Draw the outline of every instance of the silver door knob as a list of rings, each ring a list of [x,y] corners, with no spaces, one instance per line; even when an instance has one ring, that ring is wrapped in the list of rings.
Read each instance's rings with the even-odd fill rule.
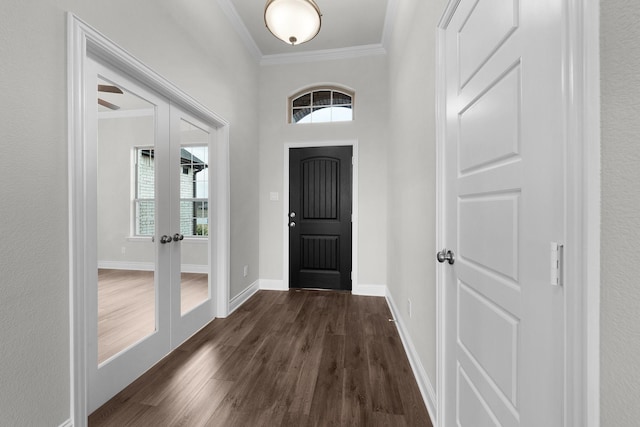
[[[173,240],[175,242],[180,241],[184,239],[184,236],[182,234],[178,233],[176,233],[175,235],[174,233]]]
[[[170,236],[164,235],[160,237],[160,243],[164,244],[169,243],[173,240],[172,239]]]
[[[455,256],[453,252],[445,248],[438,252],[436,257],[438,261],[438,262],[443,263],[447,260],[450,265],[454,264],[455,260]]]
[[[294,212],[292,212],[289,214],[290,218],[294,218],[296,217],[296,213]]]
[[[292,221],[289,223],[289,225],[292,229],[293,228],[296,226],[296,223]]]

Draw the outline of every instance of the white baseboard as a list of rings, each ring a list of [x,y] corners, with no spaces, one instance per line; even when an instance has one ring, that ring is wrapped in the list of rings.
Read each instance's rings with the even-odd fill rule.
[[[283,280],[261,279],[259,279],[259,289],[264,290],[270,290],[287,291],[289,287],[285,286],[285,285]]]
[[[366,296],[381,296],[383,297],[387,295],[387,285],[379,285],[367,284],[369,285],[355,284],[352,289],[352,294]],[[262,290],[270,290],[287,291],[289,288],[285,284],[283,280],[265,279],[259,279],[259,288]]]
[[[433,385],[428,376],[420,360],[414,345],[406,327],[405,326],[399,311],[390,293],[391,292],[387,292],[386,297],[398,330],[399,334],[418,384],[421,393],[431,419],[433,426],[438,426],[437,422],[438,416],[436,412],[437,405],[436,402],[436,396]]]
[[[68,419],[59,426],[60,427],[73,427],[73,423],[72,423],[71,419]]]
[[[352,288],[352,295],[371,296],[378,296],[385,297],[387,294],[387,286],[383,284],[354,284]]]
[[[116,261],[98,260],[98,268],[103,269],[123,270],[144,271],[155,271],[155,264],[152,262],[145,262],[123,261]]]
[[[229,304],[229,310],[228,315],[230,315],[243,304],[260,289],[259,284],[259,280],[256,280],[249,286],[244,290],[237,295],[230,299]]]
[[[123,270],[144,271],[155,271],[155,264],[151,262],[120,261],[107,261],[103,260],[98,262],[98,268],[105,269]],[[183,264],[181,267],[181,271],[187,273],[208,273],[209,269],[208,265],[203,265]]]

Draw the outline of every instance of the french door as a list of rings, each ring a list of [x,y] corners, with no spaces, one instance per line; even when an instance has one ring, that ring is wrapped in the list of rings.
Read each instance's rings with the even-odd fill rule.
[[[214,205],[208,202],[215,199],[216,173],[209,167],[214,163],[215,129],[195,118],[123,73],[90,58],[85,69],[86,140],[85,149],[85,194],[87,206],[86,224],[87,242],[86,249],[86,351],[88,412],[93,411],[129,384],[212,319],[215,309],[212,297],[212,242],[216,221]]]

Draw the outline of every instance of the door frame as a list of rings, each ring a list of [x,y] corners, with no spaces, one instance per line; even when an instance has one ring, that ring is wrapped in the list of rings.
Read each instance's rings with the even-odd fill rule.
[[[306,148],[340,146],[352,146],[353,151],[352,184],[352,274],[351,280],[353,294],[360,294],[364,291],[358,286],[358,266],[357,262],[358,256],[358,152],[358,140],[341,140],[335,141],[293,142],[284,144],[283,195],[283,218],[282,222],[283,232],[283,279],[282,290],[289,290],[289,229],[288,222],[290,209],[289,202],[289,195],[290,187],[289,182],[290,150],[293,148]]]
[[[566,206],[565,299],[566,322],[563,326],[565,334],[565,413],[564,426],[596,427],[600,425],[600,326],[600,75],[599,52],[599,0],[563,0],[564,23],[563,46],[563,79],[566,85],[564,96],[564,124],[567,147],[565,170]],[[436,100],[436,235],[434,254],[445,245],[443,232],[445,224],[444,195],[444,144],[446,140],[445,117],[446,86],[444,32],[460,0],[449,0],[437,27],[436,44],[437,53]],[[437,412],[434,417],[436,426],[444,426],[444,418],[445,374],[444,370],[446,322],[445,303],[445,274],[439,267],[436,271],[436,372]]]
[[[84,93],[85,81],[84,73],[86,59],[90,54],[101,59],[113,67],[120,70],[194,116],[215,128],[214,140],[216,145],[217,190],[216,211],[218,221],[215,232],[216,242],[212,245],[210,265],[214,272],[211,299],[216,317],[227,317],[229,304],[230,221],[229,150],[229,122],[211,111],[69,11],[67,18],[68,141],[69,277],[70,359],[70,411],[73,426],[86,426],[88,416],[86,360],[86,341],[87,331],[85,307],[85,285],[88,276],[84,248],[93,242],[87,241],[86,224],[85,176],[87,167],[84,157],[84,150],[86,126]]]

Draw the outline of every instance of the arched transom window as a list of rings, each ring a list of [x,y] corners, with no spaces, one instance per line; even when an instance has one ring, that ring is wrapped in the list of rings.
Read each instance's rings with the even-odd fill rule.
[[[348,90],[330,87],[315,87],[317,88],[308,89],[289,98],[289,123],[318,123],[352,121],[353,119],[353,103],[354,93]]]

